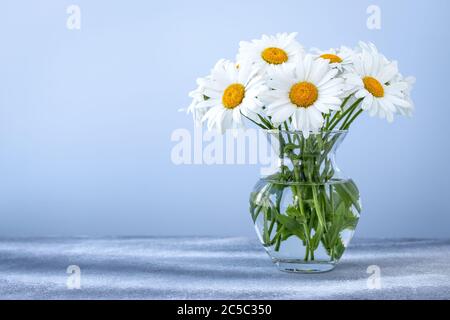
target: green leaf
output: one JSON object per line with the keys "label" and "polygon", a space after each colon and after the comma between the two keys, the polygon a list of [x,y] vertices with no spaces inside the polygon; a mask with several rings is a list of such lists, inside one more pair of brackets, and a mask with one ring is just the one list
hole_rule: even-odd
{"label": "green leaf", "polygon": [[274,128],[270,121],[261,116],[262,115],[257,114],[258,117],[263,123],[267,128],[268,129],[274,129]]}
{"label": "green leaf", "polygon": [[303,216],[298,208],[294,206],[290,206],[286,209],[286,213],[288,217],[296,218],[295,219],[296,221],[300,223],[305,223],[306,221],[305,217]]}
{"label": "green leaf", "polygon": [[311,248],[313,251],[317,249],[320,243],[320,241],[323,235],[323,225],[319,223],[314,235],[311,239],[310,245],[311,243]]}
{"label": "green leaf", "polygon": [[295,218],[279,214],[276,215],[277,219],[289,233],[293,234],[297,236],[302,240],[306,239],[303,233],[303,222],[299,221]]}
{"label": "green leaf", "polygon": [[349,183],[341,184],[335,184],[334,186],[336,191],[343,200],[349,204],[352,204],[359,211],[357,212],[361,212],[361,207],[359,203],[359,192],[356,186],[353,182],[347,182]]}
{"label": "green leaf", "polygon": [[345,248],[343,244],[342,240],[340,236],[338,236],[338,238],[333,248],[332,258],[337,259],[335,260],[340,259],[343,254],[345,250]]}
{"label": "green leaf", "polygon": [[262,208],[263,207],[258,205],[258,206],[255,207],[255,210],[252,210],[251,212],[253,223],[255,223],[261,211]]}
{"label": "green leaf", "polygon": [[344,202],[341,202],[332,218],[331,224],[328,235],[328,243],[330,247],[333,247],[335,243],[339,236],[339,234],[344,228],[343,229],[344,221],[344,217],[347,211],[346,206]]}
{"label": "green leaf", "polygon": [[356,227],[359,220],[359,218],[353,214],[354,213],[350,210],[347,210],[343,220],[343,222],[341,230],[349,229],[351,230],[355,230]]}
{"label": "green leaf", "polygon": [[292,232],[295,232],[302,229],[302,223],[299,222],[293,217],[286,216],[281,214],[277,214],[277,218],[280,223],[287,229]]}
{"label": "green leaf", "polygon": [[291,217],[293,217],[297,216],[299,212],[298,209],[293,206],[289,206],[286,210],[286,214]]}
{"label": "green leaf", "polygon": [[301,147],[292,143],[287,143],[284,147],[284,152],[287,153],[288,153],[293,150],[300,148]]}

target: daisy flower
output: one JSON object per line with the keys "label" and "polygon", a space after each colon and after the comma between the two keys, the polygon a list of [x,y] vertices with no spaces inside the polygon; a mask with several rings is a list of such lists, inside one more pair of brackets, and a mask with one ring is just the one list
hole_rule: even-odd
{"label": "daisy flower", "polygon": [[202,122],[206,120],[208,130],[216,129],[222,133],[228,129],[236,129],[244,127],[242,114],[251,119],[256,119],[256,113],[261,112],[262,106],[261,102],[258,100],[258,96],[266,90],[263,78],[257,74],[256,70],[249,64],[242,64],[238,67],[234,62],[224,60],[218,63],[204,83],[203,93],[208,99],[198,104],[195,108],[209,108],[202,118]]}
{"label": "daisy flower", "polygon": [[[341,74],[345,73],[350,66],[352,65],[355,52],[351,49],[342,45],[339,49],[330,48],[329,50],[323,51],[316,48],[310,50],[314,53],[315,58],[319,59],[319,58],[328,60],[330,62],[330,66],[338,69]],[[346,83],[344,89],[342,92],[341,97],[345,98],[352,93],[353,86]]]}
{"label": "daisy flower", "polygon": [[412,76],[406,77],[404,78],[400,73],[396,80],[398,81],[402,81],[406,82],[407,86],[405,90],[403,90],[404,95],[405,99],[411,104],[407,107],[402,106],[398,105],[397,108],[399,113],[404,116],[408,116],[411,117],[414,111],[415,107],[414,103],[411,97],[411,92],[416,81],[415,77],[410,77]]}
{"label": "daisy flower", "polygon": [[[211,107],[208,102],[204,102],[209,99],[205,94],[205,84],[212,79],[210,75],[202,78],[197,78],[196,82],[198,87],[187,95],[193,100],[187,109],[187,113],[193,115],[195,125],[201,125],[202,119],[206,113]],[[215,65],[213,69],[221,69],[226,59],[220,59]]]}
{"label": "daisy flower", "polygon": [[267,114],[274,123],[282,123],[291,119],[293,128],[302,131],[304,136],[307,138],[311,131],[316,132],[323,126],[324,120],[323,114],[327,114],[332,110],[338,110],[342,101],[339,97],[343,88],[343,79],[336,76],[339,71],[335,68],[331,68],[328,60],[322,59],[314,59],[313,56],[308,54],[297,62],[294,67],[286,65],[279,68],[273,68],[268,70],[268,87],[272,89],[265,94]]}
{"label": "daisy flower", "polygon": [[328,60],[330,62],[330,66],[337,68],[341,71],[346,67],[352,64],[352,59],[354,54],[353,50],[344,46],[339,47],[341,48],[336,49],[332,48],[328,50],[324,51],[315,48],[311,50],[316,58],[320,58]]}
{"label": "daisy flower", "polygon": [[389,61],[382,55],[378,52],[373,44],[360,43],[361,52],[354,55],[353,60],[353,66],[351,71],[342,76],[346,79],[346,83],[354,87],[353,91],[356,98],[362,99],[361,109],[368,111],[370,116],[377,116],[381,118],[386,118],[388,122],[392,122],[394,118],[394,114],[398,111],[398,108],[408,108],[412,106],[405,97],[404,91],[409,87],[405,81],[399,80],[399,76],[397,63]]}
{"label": "daisy flower", "polygon": [[293,64],[298,57],[303,54],[304,51],[302,47],[295,39],[297,33],[280,33],[272,36],[263,35],[261,39],[253,40],[251,42],[241,41],[239,45],[240,46],[237,58],[238,63],[243,62],[254,64],[256,68],[264,72],[269,66],[277,66],[287,64]]}
{"label": "daisy flower", "polygon": [[201,124],[201,120],[202,118],[209,108],[208,107],[200,108],[198,107],[201,103],[205,101],[204,89],[204,85],[207,79],[208,78],[198,78],[196,82],[197,82],[198,88],[190,92],[189,93],[189,97],[193,98],[191,103],[187,109],[187,113],[191,113],[193,116],[194,122],[197,126]]}

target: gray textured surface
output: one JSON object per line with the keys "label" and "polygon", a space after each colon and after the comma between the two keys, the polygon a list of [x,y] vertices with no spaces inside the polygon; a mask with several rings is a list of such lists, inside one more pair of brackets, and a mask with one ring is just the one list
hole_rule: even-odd
{"label": "gray textured surface", "polygon": [[[256,240],[243,238],[50,238],[0,239],[0,298],[5,299],[202,299],[393,299],[450,299],[450,240],[354,240],[336,269],[330,273],[310,275],[281,273],[275,268]],[[66,268],[70,265],[79,265],[81,272],[81,290],[69,290],[66,286],[67,277]],[[366,269],[370,265],[378,265],[381,269],[381,289],[368,290]]]}

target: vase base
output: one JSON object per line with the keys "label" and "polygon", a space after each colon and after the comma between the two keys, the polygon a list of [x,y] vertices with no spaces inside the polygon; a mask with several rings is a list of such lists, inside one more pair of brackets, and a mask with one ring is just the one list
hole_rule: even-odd
{"label": "vase base", "polygon": [[306,262],[302,260],[274,260],[274,262],[280,271],[291,273],[322,273],[330,271],[335,268],[335,263],[331,262],[310,261]]}

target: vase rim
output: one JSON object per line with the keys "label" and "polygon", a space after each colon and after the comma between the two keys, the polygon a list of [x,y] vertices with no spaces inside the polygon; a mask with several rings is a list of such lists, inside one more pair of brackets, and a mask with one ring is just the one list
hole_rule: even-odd
{"label": "vase rim", "polygon": [[264,179],[268,182],[278,185],[291,186],[322,186],[339,185],[346,184],[352,182],[353,182],[353,180],[349,178],[333,178],[327,181],[310,181],[312,182],[304,181],[300,182],[290,181],[280,181],[271,179],[267,177],[266,177],[262,179]]}
{"label": "vase rim", "polygon": [[[279,133],[279,132],[284,133],[288,133],[299,134],[304,132],[300,130],[293,130],[275,129],[266,129],[263,131],[266,131],[270,133]],[[332,133],[336,134],[341,133],[348,133],[348,130],[341,130],[337,129],[339,130],[333,130],[315,131],[309,131],[310,135],[325,133]]]}

